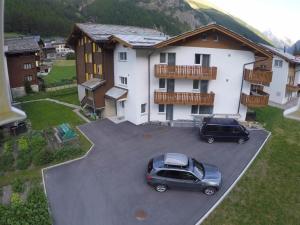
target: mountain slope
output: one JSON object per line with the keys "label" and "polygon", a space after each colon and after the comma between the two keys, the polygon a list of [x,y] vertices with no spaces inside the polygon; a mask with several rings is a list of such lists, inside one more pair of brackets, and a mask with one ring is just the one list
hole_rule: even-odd
{"label": "mountain slope", "polygon": [[69,33],[73,24],[77,22],[92,22],[114,24],[142,26],[147,27],[156,28],[170,35],[175,35],[188,30],[213,22],[220,24],[227,27],[256,42],[266,43],[266,41],[260,33],[252,29],[244,23],[218,9],[204,0],[8,0],[5,6],[5,32],[14,32],[26,34],[39,34],[43,36],[67,36]]}

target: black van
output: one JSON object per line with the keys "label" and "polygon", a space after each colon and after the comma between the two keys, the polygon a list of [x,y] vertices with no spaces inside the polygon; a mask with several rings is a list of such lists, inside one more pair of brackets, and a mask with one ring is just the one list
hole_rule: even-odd
{"label": "black van", "polygon": [[241,144],[248,140],[249,140],[249,133],[244,126],[240,125],[236,120],[228,118],[212,118],[208,117],[203,119],[202,127],[200,127],[200,135],[201,139],[206,140],[209,144],[213,143],[216,139],[216,141],[232,141],[237,142]]}

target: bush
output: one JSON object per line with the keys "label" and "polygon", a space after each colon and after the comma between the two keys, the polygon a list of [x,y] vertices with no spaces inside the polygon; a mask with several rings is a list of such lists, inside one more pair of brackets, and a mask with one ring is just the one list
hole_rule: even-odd
{"label": "bush", "polygon": [[56,151],[54,154],[54,161],[59,162],[60,162],[71,159],[77,157],[81,156],[84,152],[83,150],[79,148],[66,147]]}
{"label": "bush", "polygon": [[17,193],[13,193],[11,197],[11,202],[12,206],[19,206],[22,202],[20,195]]}
{"label": "bush", "polygon": [[16,168],[20,170],[24,170],[28,168],[31,164],[32,160],[31,154],[29,153],[21,153],[21,151],[18,155],[17,159],[16,163],[17,162]]}
{"label": "bush", "polygon": [[0,156],[0,171],[5,171],[3,172],[9,171],[13,169],[14,161],[14,157],[12,153],[7,153]]}
{"label": "bush", "polygon": [[37,154],[33,156],[33,163],[36,167],[37,166],[45,165],[53,161],[53,153],[49,151],[45,150],[43,150],[37,153]]}
{"label": "bush", "polygon": [[0,187],[0,197],[4,196],[3,195],[3,189],[4,188]]}
{"label": "bush", "polygon": [[12,153],[13,149],[13,141],[11,140],[9,140],[4,143],[4,147],[3,154],[5,154]]}
{"label": "bush", "polygon": [[31,148],[34,153],[36,153],[40,151],[45,147],[47,143],[45,139],[42,135],[43,134],[38,133],[34,134],[31,138],[30,143]]}
{"label": "bush", "polygon": [[18,147],[22,154],[23,153],[29,153],[29,148],[28,139],[24,136],[22,137],[18,140]]}
{"label": "bush", "polygon": [[66,60],[75,60],[76,59],[75,54],[76,53],[68,53],[66,56]]}
{"label": "bush", "polygon": [[25,188],[25,187],[24,183],[21,179],[18,178],[14,179],[14,180],[12,184],[12,188],[13,192],[22,193],[24,192]]}
{"label": "bush", "polygon": [[25,81],[24,84],[26,94],[29,94],[33,92],[32,88],[31,87],[31,83],[29,81]]}

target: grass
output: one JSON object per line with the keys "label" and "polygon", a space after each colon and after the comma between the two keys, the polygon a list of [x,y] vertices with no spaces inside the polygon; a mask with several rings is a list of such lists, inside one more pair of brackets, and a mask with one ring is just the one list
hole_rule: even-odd
{"label": "grass", "polygon": [[70,103],[75,105],[79,105],[78,94],[76,86],[75,88],[71,88],[65,89],[60,90],[51,92],[40,92],[27,95],[23,97],[17,98],[15,100],[20,102],[34,100],[48,98],[50,98],[65,102]]}
{"label": "grass", "polygon": [[44,79],[47,87],[47,85],[61,84],[64,80],[74,80],[76,75],[76,71],[75,62],[74,60],[57,60],[59,61],[55,61],[52,69],[48,75],[44,77]]}
{"label": "grass", "polygon": [[230,194],[226,198],[220,206],[207,218],[203,224],[207,225],[224,224],[237,225],[241,224],[264,225],[299,224],[300,218],[300,187],[300,181],[299,177],[300,165],[300,144],[299,140],[300,134],[300,123],[296,121],[284,118],[281,110],[270,107],[257,110],[257,116],[259,121],[264,124],[266,129],[272,132],[271,138],[250,168]]}
{"label": "grass", "polygon": [[39,130],[46,129],[50,127],[56,126],[63,123],[67,122],[74,126],[84,123],[84,121],[79,117],[69,108],[65,106],[50,102],[46,101],[40,101],[36,102],[24,103],[22,104],[22,108],[26,113],[28,118],[31,122],[33,130]]}

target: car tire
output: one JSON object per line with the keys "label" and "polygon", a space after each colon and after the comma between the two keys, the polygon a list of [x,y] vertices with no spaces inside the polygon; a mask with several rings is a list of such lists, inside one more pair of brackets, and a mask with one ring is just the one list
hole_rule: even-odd
{"label": "car tire", "polygon": [[162,184],[159,184],[155,186],[155,190],[158,192],[162,193],[167,191],[167,189],[168,189],[166,185]]}
{"label": "car tire", "polygon": [[207,139],[207,141],[210,145],[211,144],[214,142],[214,138],[212,137],[211,137]]}
{"label": "car tire", "polygon": [[245,143],[245,139],[244,138],[240,138],[238,141],[238,144],[244,144]]}
{"label": "car tire", "polygon": [[215,187],[206,187],[203,191],[205,195],[211,196],[215,194],[217,190]]}

